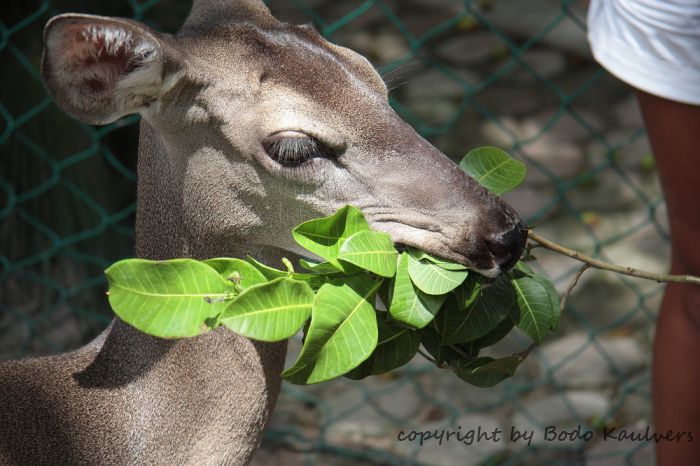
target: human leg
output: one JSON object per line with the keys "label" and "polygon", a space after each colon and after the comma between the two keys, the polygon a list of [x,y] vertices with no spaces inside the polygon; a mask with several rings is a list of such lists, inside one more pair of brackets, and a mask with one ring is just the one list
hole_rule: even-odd
{"label": "human leg", "polygon": [[[652,375],[655,430],[662,434],[668,431],[692,431],[695,440],[688,442],[686,436],[679,442],[662,442],[657,445],[657,463],[662,466],[699,464],[700,458],[700,286],[669,284],[666,290],[657,322]],[[638,96],[667,204],[672,238],[672,273],[700,275],[700,107],[674,102],[639,91]]]}

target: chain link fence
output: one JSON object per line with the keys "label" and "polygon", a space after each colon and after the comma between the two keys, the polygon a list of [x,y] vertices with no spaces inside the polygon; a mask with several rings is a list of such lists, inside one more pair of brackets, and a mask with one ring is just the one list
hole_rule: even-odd
{"label": "chain link fence", "polygon": [[[530,167],[526,183],[507,198],[539,232],[564,244],[611,261],[655,271],[665,270],[669,253],[665,208],[636,104],[629,90],[592,62],[585,38],[585,2],[561,0],[346,0],[270,0],[269,5],[278,18],[291,22],[311,22],[330,40],[357,50],[371,60],[388,81],[394,108],[435,145],[457,160],[472,147],[489,144],[505,147]],[[265,441],[254,464],[319,465],[372,464],[430,465],[653,464],[653,445],[645,441],[604,439],[605,428],[642,432],[651,421],[649,371],[653,325],[663,287],[634,279],[589,270],[573,294],[558,333],[532,355],[512,379],[492,389],[476,389],[419,358],[394,373],[357,382],[344,379],[313,387],[285,386]],[[128,0],[108,2],[29,0],[5,2],[0,25],[0,355],[5,359],[70,350],[89,340],[111,321],[102,271],[113,261],[133,255],[133,238],[137,118],[129,117],[104,127],[90,127],[62,115],[46,94],[39,75],[42,25],[54,14],[71,11],[136,18],[160,30],[175,32],[189,10],[188,0]],[[579,264],[536,248],[537,266],[564,290]],[[478,427],[484,432],[502,429],[501,442],[484,436],[469,443],[412,440],[401,433],[450,430],[467,434]],[[513,353],[528,344],[526,338],[515,331],[492,351],[496,355]],[[552,439],[551,425],[558,434],[580,428],[594,432],[592,440],[574,435]],[[531,441],[510,439],[513,432],[535,432]],[[290,359],[301,344],[292,340]]]}

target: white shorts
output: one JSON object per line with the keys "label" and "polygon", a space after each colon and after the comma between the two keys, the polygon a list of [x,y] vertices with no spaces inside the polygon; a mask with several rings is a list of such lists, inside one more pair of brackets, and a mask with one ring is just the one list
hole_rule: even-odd
{"label": "white shorts", "polygon": [[657,96],[684,103],[700,105],[700,0],[591,0],[588,16],[588,36],[593,54],[597,61],[615,76],[632,86]]}

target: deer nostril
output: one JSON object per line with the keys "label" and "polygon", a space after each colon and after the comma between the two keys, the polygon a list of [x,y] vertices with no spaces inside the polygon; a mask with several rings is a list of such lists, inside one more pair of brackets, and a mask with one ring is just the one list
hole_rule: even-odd
{"label": "deer nostril", "polygon": [[502,271],[506,271],[513,267],[522,254],[527,238],[527,229],[520,221],[515,227],[503,233],[494,236],[486,241],[487,246],[497,264]]}

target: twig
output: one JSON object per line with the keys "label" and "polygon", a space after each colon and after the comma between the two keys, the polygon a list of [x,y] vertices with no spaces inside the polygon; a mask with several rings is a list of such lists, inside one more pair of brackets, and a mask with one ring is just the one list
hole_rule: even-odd
{"label": "twig", "polygon": [[536,343],[532,343],[527,349],[521,352],[513,354],[512,356],[519,358],[520,361],[522,361],[529,356],[530,353],[538,346]]}
{"label": "twig", "polygon": [[617,265],[602,261],[565,247],[544,238],[530,230],[529,233],[529,238],[538,243],[547,249],[557,252],[584,263],[594,268],[610,271],[630,276],[656,281],[660,283],[687,283],[700,285],[700,277],[689,275],[679,275],[659,274]]}
{"label": "twig", "polygon": [[419,348],[417,351],[422,357],[434,364],[437,365],[437,363],[435,359],[428,355]]}
{"label": "twig", "polygon": [[578,283],[581,277],[586,270],[591,267],[589,264],[585,263],[578,271],[572,280],[569,284],[565,292],[561,297],[560,304],[560,311],[563,312],[565,308],[567,300],[573,289]]}
{"label": "twig", "polygon": [[448,349],[449,348],[457,353],[464,358],[468,359],[472,357],[471,355],[464,351],[460,348],[455,345],[448,345]]}

